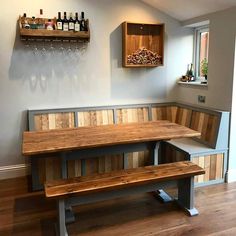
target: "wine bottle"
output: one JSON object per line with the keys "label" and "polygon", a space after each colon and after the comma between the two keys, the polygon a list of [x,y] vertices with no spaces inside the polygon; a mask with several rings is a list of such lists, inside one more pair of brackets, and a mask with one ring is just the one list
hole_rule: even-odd
{"label": "wine bottle", "polygon": [[64,12],[64,16],[63,25],[63,31],[68,31],[69,29],[69,21],[68,21],[66,12]]}
{"label": "wine bottle", "polygon": [[80,30],[80,22],[78,18],[78,13],[76,13],[75,16],[75,32],[79,32]]}
{"label": "wine bottle", "polygon": [[22,18],[21,19],[22,28],[29,29],[30,29],[30,26],[28,22],[26,13],[24,13]]}
{"label": "wine bottle", "polygon": [[193,68],[193,64],[190,64],[189,74],[189,78],[190,76],[191,78],[194,77]]}
{"label": "wine bottle", "polygon": [[45,29],[45,23],[43,15],[43,9],[40,9],[39,14],[37,17],[38,29]]}
{"label": "wine bottle", "polygon": [[51,19],[47,19],[49,20],[46,22],[46,29],[49,30],[54,30],[54,24]]}
{"label": "wine bottle", "polygon": [[70,13],[69,24],[69,29],[70,31],[74,31],[75,27],[75,22],[73,18],[72,13]]}
{"label": "wine bottle", "polygon": [[37,29],[37,26],[35,16],[32,16],[32,18],[30,26],[31,29]]}
{"label": "wine bottle", "polygon": [[81,16],[80,27],[80,31],[87,31],[86,22],[84,16],[84,12],[81,12]]}
{"label": "wine bottle", "polygon": [[57,26],[57,30],[63,30],[63,22],[61,18],[61,12],[58,12]]}

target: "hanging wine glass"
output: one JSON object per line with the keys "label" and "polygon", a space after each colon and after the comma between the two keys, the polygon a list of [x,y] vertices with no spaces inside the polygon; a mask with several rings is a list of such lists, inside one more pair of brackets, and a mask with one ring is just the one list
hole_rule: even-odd
{"label": "hanging wine glass", "polygon": [[43,39],[41,51],[41,54],[44,58],[46,55],[47,51],[45,47],[45,42]]}

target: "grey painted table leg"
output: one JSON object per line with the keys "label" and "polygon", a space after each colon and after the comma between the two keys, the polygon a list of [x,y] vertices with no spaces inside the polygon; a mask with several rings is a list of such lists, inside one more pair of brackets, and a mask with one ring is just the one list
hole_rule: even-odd
{"label": "grey painted table leg", "polygon": [[153,156],[153,165],[158,165],[159,161],[159,154],[160,142],[156,142],[154,149]]}
{"label": "grey painted table leg", "polygon": [[67,230],[66,227],[65,212],[65,204],[64,199],[60,199],[59,201],[58,199],[58,205],[59,219],[59,223],[58,221],[59,225],[58,225],[59,227],[59,235],[62,236],[68,236]]}
{"label": "grey painted table leg", "polygon": [[128,169],[128,153],[123,153],[123,167],[124,169]]}
{"label": "grey painted table leg", "polygon": [[67,169],[67,162],[66,155],[65,153],[61,153],[60,155],[61,159],[61,175],[62,179],[66,179],[68,178]]}
{"label": "grey painted table leg", "polygon": [[178,181],[178,198],[177,203],[188,212],[189,215],[192,216],[198,215],[198,212],[196,208],[194,208],[194,177],[189,177],[191,178],[182,179]]}
{"label": "grey painted table leg", "polygon": [[32,189],[33,191],[42,190],[44,185],[40,184],[39,174],[38,163],[38,158],[40,157],[31,157],[31,167],[32,183]]}
{"label": "grey painted table leg", "polygon": [[[61,153],[61,175],[62,179],[66,179],[68,178],[67,163],[66,153]],[[71,223],[75,221],[75,216],[73,212],[72,207],[68,206],[65,209],[65,215],[66,223]]]}
{"label": "grey painted table leg", "polygon": [[[165,190],[160,189],[156,191],[158,199],[159,199],[163,202],[166,203],[174,200],[164,191]],[[153,158],[153,163],[154,165],[158,165],[159,163],[159,154],[160,142],[157,142],[154,149]]]}
{"label": "grey painted table leg", "polygon": [[85,159],[81,159],[81,176],[85,176],[86,174],[86,164]]}

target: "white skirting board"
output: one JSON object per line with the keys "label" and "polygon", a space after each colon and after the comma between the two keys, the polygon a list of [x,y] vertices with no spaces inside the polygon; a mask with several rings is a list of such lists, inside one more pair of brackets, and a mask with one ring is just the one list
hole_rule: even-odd
{"label": "white skirting board", "polygon": [[28,164],[18,164],[20,165],[16,165],[4,166],[0,167],[0,180],[7,179],[9,179],[24,176],[29,175],[30,171],[30,165]]}
{"label": "white skirting board", "polygon": [[229,183],[236,182],[236,169],[230,169],[227,171],[226,178],[227,183]]}

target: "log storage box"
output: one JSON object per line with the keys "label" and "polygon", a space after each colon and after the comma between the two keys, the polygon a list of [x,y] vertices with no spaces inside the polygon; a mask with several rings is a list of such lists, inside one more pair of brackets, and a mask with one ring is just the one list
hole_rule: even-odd
{"label": "log storage box", "polygon": [[124,22],[123,25],[123,67],[153,67],[162,66],[164,62],[164,24],[152,24],[138,23]]}

